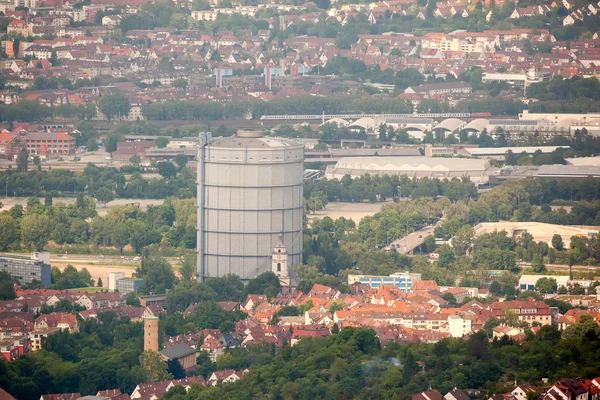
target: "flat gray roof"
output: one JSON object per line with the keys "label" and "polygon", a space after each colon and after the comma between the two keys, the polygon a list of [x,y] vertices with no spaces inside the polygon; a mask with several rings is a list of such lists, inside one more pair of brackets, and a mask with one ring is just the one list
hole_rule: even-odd
{"label": "flat gray roof", "polygon": [[162,350],[159,352],[168,359],[178,359],[197,352],[197,350],[188,345],[184,343],[180,343]]}
{"label": "flat gray roof", "polygon": [[454,158],[432,157],[417,156],[415,157],[351,157],[343,158],[336,164],[336,168],[360,169],[377,171],[382,170],[411,170],[434,171],[458,171],[475,170],[482,171],[489,167],[489,161],[484,159]]}
{"label": "flat gray roof", "polygon": [[563,165],[543,165],[538,168],[537,176],[572,177],[584,177],[588,176],[599,177],[600,175],[600,166],[585,166]]}

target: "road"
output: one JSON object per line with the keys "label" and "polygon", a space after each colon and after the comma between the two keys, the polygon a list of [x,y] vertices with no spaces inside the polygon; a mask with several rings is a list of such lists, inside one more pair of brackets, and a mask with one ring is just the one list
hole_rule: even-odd
{"label": "road", "polygon": [[414,249],[423,244],[426,237],[433,234],[435,226],[427,226],[406,236],[391,243],[390,246],[386,247],[386,250],[393,248],[398,252],[405,255],[411,253]]}

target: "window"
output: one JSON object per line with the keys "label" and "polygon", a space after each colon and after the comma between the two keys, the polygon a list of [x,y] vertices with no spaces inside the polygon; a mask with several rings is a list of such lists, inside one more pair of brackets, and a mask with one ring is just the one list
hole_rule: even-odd
{"label": "window", "polygon": [[277,272],[281,272],[281,263],[277,263]]}

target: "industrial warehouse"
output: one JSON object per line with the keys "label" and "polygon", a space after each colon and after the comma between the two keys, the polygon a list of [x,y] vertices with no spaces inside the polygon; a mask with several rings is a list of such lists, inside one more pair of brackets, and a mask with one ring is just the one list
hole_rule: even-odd
{"label": "industrial warehouse", "polygon": [[414,179],[429,178],[449,179],[467,177],[475,183],[483,184],[489,182],[489,177],[497,168],[490,169],[489,161],[484,159],[422,157],[352,157],[342,158],[333,166],[328,166],[325,175],[327,179],[342,179],[346,174],[354,178],[365,174],[378,175],[404,175]]}

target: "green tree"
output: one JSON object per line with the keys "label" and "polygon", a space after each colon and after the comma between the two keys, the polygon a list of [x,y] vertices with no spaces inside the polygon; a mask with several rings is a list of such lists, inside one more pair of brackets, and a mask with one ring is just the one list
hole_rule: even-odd
{"label": "green tree", "polygon": [[120,137],[117,135],[109,135],[106,137],[106,141],[105,150],[112,155],[117,149],[118,143],[120,141]]}
{"label": "green tree", "polygon": [[472,247],[475,234],[473,229],[471,226],[465,225],[458,230],[455,236],[451,239],[452,246],[457,256],[462,256],[466,254],[470,249]]}
{"label": "green tree", "polygon": [[427,235],[429,236],[425,237],[424,242],[425,251],[428,252],[432,252],[434,251],[436,247],[436,243],[435,236],[431,235]]}
{"label": "green tree", "polygon": [[133,166],[138,167],[141,162],[141,158],[139,155],[135,154],[130,157],[129,161]]}
{"label": "green tree", "polygon": [[186,155],[184,154],[178,154],[175,158],[175,163],[179,166],[179,170],[183,169],[187,164],[188,160]]}
{"label": "green tree", "polygon": [[183,280],[192,280],[196,276],[197,272],[197,267],[195,254],[187,253],[184,256],[180,257],[181,269],[180,267],[179,272]]}
{"label": "green tree", "polygon": [[22,205],[18,204],[14,205],[16,206],[11,207],[11,208],[8,213],[8,214],[16,220],[19,220],[24,214],[24,209]]}
{"label": "green tree", "polygon": [[14,290],[14,286],[15,278],[11,276],[8,272],[4,271],[0,271],[0,300],[12,300],[16,298],[16,294]]}
{"label": "green tree", "polygon": [[174,81],[173,84],[174,87],[179,88],[186,89],[187,87],[187,80],[183,78],[179,78]]}
{"label": "green tree", "polygon": [[116,93],[109,95],[105,95],[101,97],[99,103],[99,107],[100,111],[104,114],[109,121],[116,117],[119,119],[125,117],[129,114],[131,108],[131,104],[128,98],[124,94],[120,93]]}
{"label": "green tree", "polygon": [[511,151],[513,150],[508,150],[505,155],[505,165],[511,165],[509,166],[517,165],[517,159],[516,155]]}
{"label": "green tree", "polygon": [[383,141],[387,141],[388,140],[387,133],[387,127],[385,124],[381,124],[379,127],[379,140]]}
{"label": "green tree", "polygon": [[554,248],[555,249],[559,251],[562,251],[563,249],[563,240],[560,234],[554,234],[551,241]]}
{"label": "green tree", "polygon": [[212,288],[216,294],[216,301],[242,301],[244,294],[244,285],[239,276],[232,274],[228,274],[222,277],[208,278],[205,283]]}
{"label": "green tree", "polygon": [[155,143],[156,147],[161,148],[165,148],[169,143],[169,139],[164,137],[157,137],[159,138],[155,139]]}
{"label": "green tree", "polygon": [[543,294],[547,294],[554,293],[557,289],[557,283],[556,279],[552,278],[548,278],[544,277],[539,279],[538,280],[535,285],[536,290],[541,293]]}
{"label": "green tree", "polygon": [[110,238],[112,245],[118,248],[121,255],[124,248],[127,244],[129,239],[129,232],[127,224],[123,222],[119,222],[113,226],[110,232]]}
{"label": "green tree", "polygon": [[99,277],[97,283],[97,287],[101,287],[99,288],[103,287],[103,282],[101,278],[102,277]]}
{"label": "green tree", "polygon": [[264,273],[253,279],[249,281],[246,287],[246,294],[265,294],[270,298],[274,297],[278,294],[281,289],[281,284],[277,276],[273,272],[269,271]]}
{"label": "green tree", "polygon": [[149,383],[163,381],[168,379],[172,379],[172,375],[168,371],[167,362],[163,360],[162,356],[158,353],[153,351],[145,351],[140,355],[139,362],[139,366],[136,371],[140,382]]}
{"label": "green tree", "polygon": [[0,251],[7,251],[11,245],[17,241],[18,237],[18,226],[17,222],[11,215],[7,213],[8,214],[0,214]]}
{"label": "green tree", "polygon": [[39,214],[27,214],[21,220],[21,241],[25,244],[32,250],[41,251],[47,243],[50,237],[51,227],[50,219],[48,216]]}
{"label": "green tree", "polygon": [[340,310],[344,310],[345,308],[345,304],[341,301],[334,301],[330,306],[328,310],[332,315],[337,311]]}
{"label": "green tree", "polygon": [[445,293],[441,295],[441,299],[442,298],[448,302],[448,304],[452,305],[456,305],[457,303],[456,299],[452,293]]}
{"label": "green tree", "polygon": [[596,322],[590,315],[584,315],[580,318],[579,322],[568,327],[563,333],[563,337],[570,340],[579,340],[586,339],[592,341],[597,341],[600,334],[600,328]]}
{"label": "green tree", "polygon": [[501,294],[501,286],[499,282],[495,280],[490,284],[489,289],[490,293],[491,293],[496,296]]}
{"label": "green tree", "polygon": [[17,158],[17,171],[20,172],[28,172],[29,155],[28,151],[26,149],[22,149],[19,154]]}
{"label": "green tree", "polygon": [[532,264],[532,268],[533,272],[538,273],[544,273],[546,270],[546,266],[544,265],[543,258],[542,254],[536,254],[533,260]]}
{"label": "green tree", "polygon": [[162,161],[157,164],[157,168],[158,172],[161,176],[167,180],[171,178],[174,178],[177,174],[177,169],[173,163],[168,161]]}
{"label": "green tree", "polygon": [[104,205],[106,208],[106,204],[114,199],[114,195],[113,191],[105,187],[102,187],[96,191],[96,199],[101,202],[105,204]]}
{"label": "green tree", "polygon": [[140,305],[140,301],[135,292],[132,291],[127,294],[126,300],[126,304],[129,305],[139,307]]}
{"label": "green tree", "polygon": [[135,273],[140,277],[144,279],[144,286],[147,292],[157,294],[164,293],[175,285],[176,278],[170,264],[166,259],[157,256],[142,257],[142,267]]}
{"label": "green tree", "polygon": [[190,304],[213,300],[216,298],[216,293],[208,285],[197,281],[185,280],[179,282],[174,288],[170,290],[167,296],[167,307],[170,312],[183,312]]}
{"label": "green tree", "polygon": [[317,211],[323,209],[327,203],[327,200],[324,193],[319,191],[313,191],[310,196],[306,201],[305,199],[307,209],[313,213],[313,214]]}

